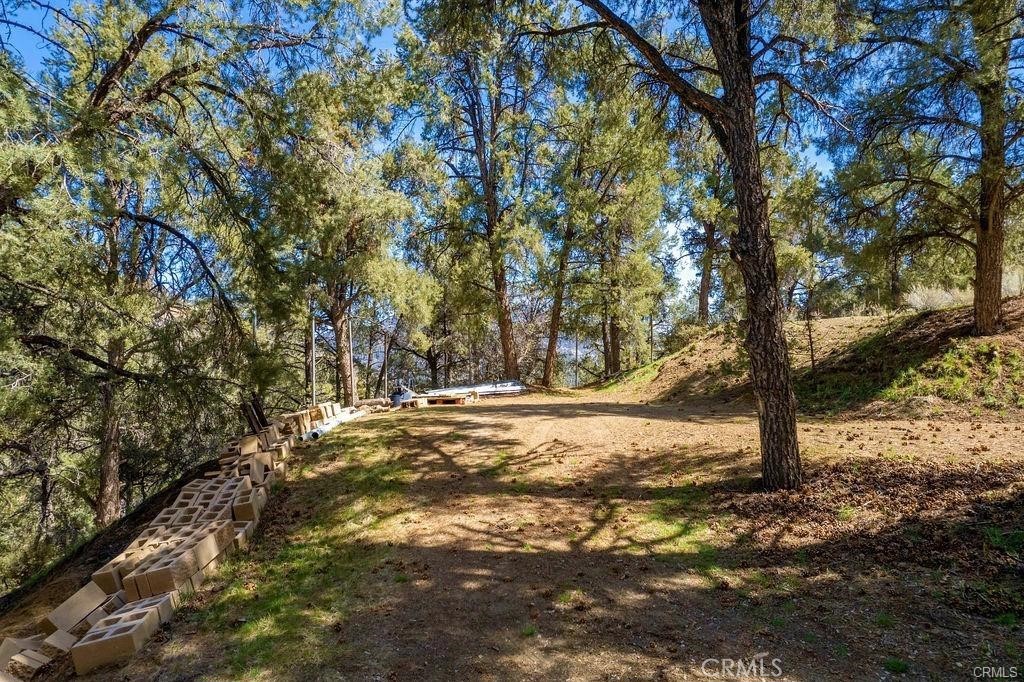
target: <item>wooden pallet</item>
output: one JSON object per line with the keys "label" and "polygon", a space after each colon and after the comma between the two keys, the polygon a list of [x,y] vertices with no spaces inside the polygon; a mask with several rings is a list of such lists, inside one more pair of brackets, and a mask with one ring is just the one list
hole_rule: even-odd
{"label": "wooden pallet", "polygon": [[402,401],[401,406],[402,409],[412,409],[424,407],[428,405],[427,399],[423,398],[412,398],[407,400]]}

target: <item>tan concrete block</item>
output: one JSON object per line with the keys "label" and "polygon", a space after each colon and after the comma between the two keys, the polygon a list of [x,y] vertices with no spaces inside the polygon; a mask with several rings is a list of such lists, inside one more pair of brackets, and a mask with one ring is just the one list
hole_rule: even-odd
{"label": "tan concrete block", "polygon": [[140,600],[178,590],[189,578],[196,568],[194,557],[191,552],[185,551],[180,554],[165,558],[158,564],[149,569],[145,575],[148,588],[144,596],[140,591]]}
{"label": "tan concrete block", "polygon": [[150,523],[149,526],[154,527],[162,526],[164,527],[174,525],[178,516],[180,515],[183,510],[191,507],[187,507],[179,508],[175,506],[164,508]]}
{"label": "tan concrete block", "polygon": [[264,489],[257,487],[240,495],[233,506],[234,519],[240,521],[257,520],[266,503],[266,492]]}
{"label": "tan concrete block", "polygon": [[265,475],[266,465],[262,462],[249,459],[238,468],[238,474],[249,477],[253,485],[256,486],[263,482]]}
{"label": "tan concrete block", "polygon": [[198,522],[198,518],[207,510],[204,507],[194,506],[179,510],[179,512],[175,519],[175,525],[181,526],[194,524]]}
{"label": "tan concrete block", "polygon": [[242,550],[247,549],[250,541],[255,530],[256,525],[256,521],[252,520],[238,521],[233,522],[234,536],[233,545],[236,550]]}
{"label": "tan concrete block", "polygon": [[257,451],[259,448],[259,436],[250,434],[241,438],[239,442],[239,452],[243,455]]}
{"label": "tan concrete block", "polygon": [[138,611],[155,611],[158,623],[166,623],[172,618],[180,603],[180,595],[176,590],[166,593],[127,603],[112,616],[123,617]]}
{"label": "tan concrete block", "polygon": [[159,625],[159,616],[155,610],[137,612],[130,618],[109,617],[117,619],[117,623],[107,627],[96,627],[84,636],[71,650],[72,659],[77,673],[83,675],[99,667],[127,659],[140,649],[148,638],[153,634]]}
{"label": "tan concrete block", "polygon": [[222,553],[232,543],[234,535],[233,522],[228,520],[211,523],[208,532],[198,538],[192,549],[196,556],[197,564],[201,567],[206,565]]}
{"label": "tan concrete block", "polygon": [[272,487],[277,480],[276,471],[275,469],[269,469],[265,475],[264,480],[258,487],[266,491],[268,499],[272,492]]}
{"label": "tan concrete block", "polygon": [[283,482],[283,481],[287,480],[288,465],[284,462],[280,462],[275,465],[275,472],[278,479]]}
{"label": "tan concrete block", "polygon": [[79,638],[72,634],[63,630],[57,630],[46,638],[40,646],[39,651],[51,659],[56,658],[69,652]]}
{"label": "tan concrete block", "polygon": [[85,621],[91,626],[103,618],[113,613],[123,605],[125,593],[120,591],[109,596],[104,602],[86,617]]}
{"label": "tan concrete block", "polygon": [[29,680],[33,678],[43,666],[50,662],[50,657],[46,656],[39,652],[31,649],[26,649],[11,657],[7,665],[7,671],[22,680]]}
{"label": "tan concrete block", "polygon": [[47,635],[52,633],[59,629],[70,631],[107,598],[106,592],[95,582],[90,581],[45,617],[40,624],[40,629]]}
{"label": "tan concrete block", "polygon": [[5,670],[8,662],[12,656],[18,653],[25,647],[19,644],[15,638],[11,638],[7,637],[0,641],[0,670]]}

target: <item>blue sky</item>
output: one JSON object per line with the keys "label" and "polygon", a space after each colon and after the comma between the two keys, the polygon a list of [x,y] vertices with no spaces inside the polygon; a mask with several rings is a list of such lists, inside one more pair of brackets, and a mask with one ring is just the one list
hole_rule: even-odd
{"label": "blue sky", "polygon": [[[27,31],[10,28],[2,37],[6,46],[23,60],[26,70],[34,76],[39,76],[46,54],[46,42]],[[53,25],[53,15],[33,5],[25,6],[13,11],[5,0],[0,0],[9,17],[13,14],[18,22],[36,28],[41,26],[47,28]],[[832,173],[833,165],[829,157],[812,144],[804,154],[804,158],[824,175]],[[372,47],[382,51],[394,50],[395,31],[396,27],[389,27],[379,36],[372,41]],[[678,275],[684,287],[690,287],[697,274],[692,262],[685,257],[679,262]],[[55,0],[54,6],[67,9],[71,3],[64,0]]]}

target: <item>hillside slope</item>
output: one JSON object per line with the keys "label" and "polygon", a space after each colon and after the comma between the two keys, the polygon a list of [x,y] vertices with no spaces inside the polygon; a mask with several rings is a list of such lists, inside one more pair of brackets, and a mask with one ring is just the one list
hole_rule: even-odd
{"label": "hillside slope", "polygon": [[[813,371],[807,329],[804,322],[790,322],[787,327],[800,410],[806,413],[881,413],[923,417],[945,415],[1009,414],[1024,411],[1024,298],[1017,297],[1006,302],[1006,329],[999,335],[980,338],[970,337],[971,309],[960,308],[884,317],[850,317],[816,320],[811,324],[815,359]],[[715,327],[674,354],[624,376],[615,386],[657,402],[676,402],[700,397],[728,402],[750,398],[748,367],[737,328]]]}

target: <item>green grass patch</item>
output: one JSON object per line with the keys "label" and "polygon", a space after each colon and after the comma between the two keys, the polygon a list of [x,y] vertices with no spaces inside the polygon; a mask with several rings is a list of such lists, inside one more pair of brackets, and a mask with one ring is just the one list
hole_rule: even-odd
{"label": "green grass patch", "polygon": [[681,353],[677,352],[657,359],[652,362],[622,373],[598,386],[597,390],[601,392],[614,390],[626,387],[640,387],[650,384],[657,376],[662,366],[671,359],[676,357]]}
{"label": "green grass patch", "polygon": [[313,449],[297,455],[311,466],[303,476],[289,482],[286,490],[270,503],[286,505],[300,516],[273,529],[270,536],[266,525],[258,531],[250,554],[235,556],[219,574],[228,578],[212,603],[192,616],[204,631],[228,643],[218,667],[233,678],[290,679],[304,671],[314,673],[344,659],[345,648],[337,644],[336,629],[352,609],[368,576],[389,554],[387,547],[360,542],[361,535],[403,514],[406,469],[390,451],[390,444],[402,433],[391,420],[379,420],[347,430],[344,436],[326,438]]}
{"label": "green grass patch", "polygon": [[987,543],[994,548],[1016,557],[1021,555],[1024,550],[1024,531],[1018,530],[1003,530],[999,528],[991,526],[986,526],[981,529]]}
{"label": "green grass patch", "polygon": [[1003,626],[1012,627],[1016,626],[1019,622],[1017,614],[1010,612],[1006,612],[998,615],[994,618],[995,622]]}
{"label": "green grass patch", "polygon": [[874,617],[872,622],[876,626],[882,628],[892,628],[895,624],[895,619],[890,613],[881,612]]}
{"label": "green grass patch", "polygon": [[883,663],[883,667],[889,672],[896,674],[905,674],[909,669],[909,663],[899,658],[893,657],[889,657]]}

